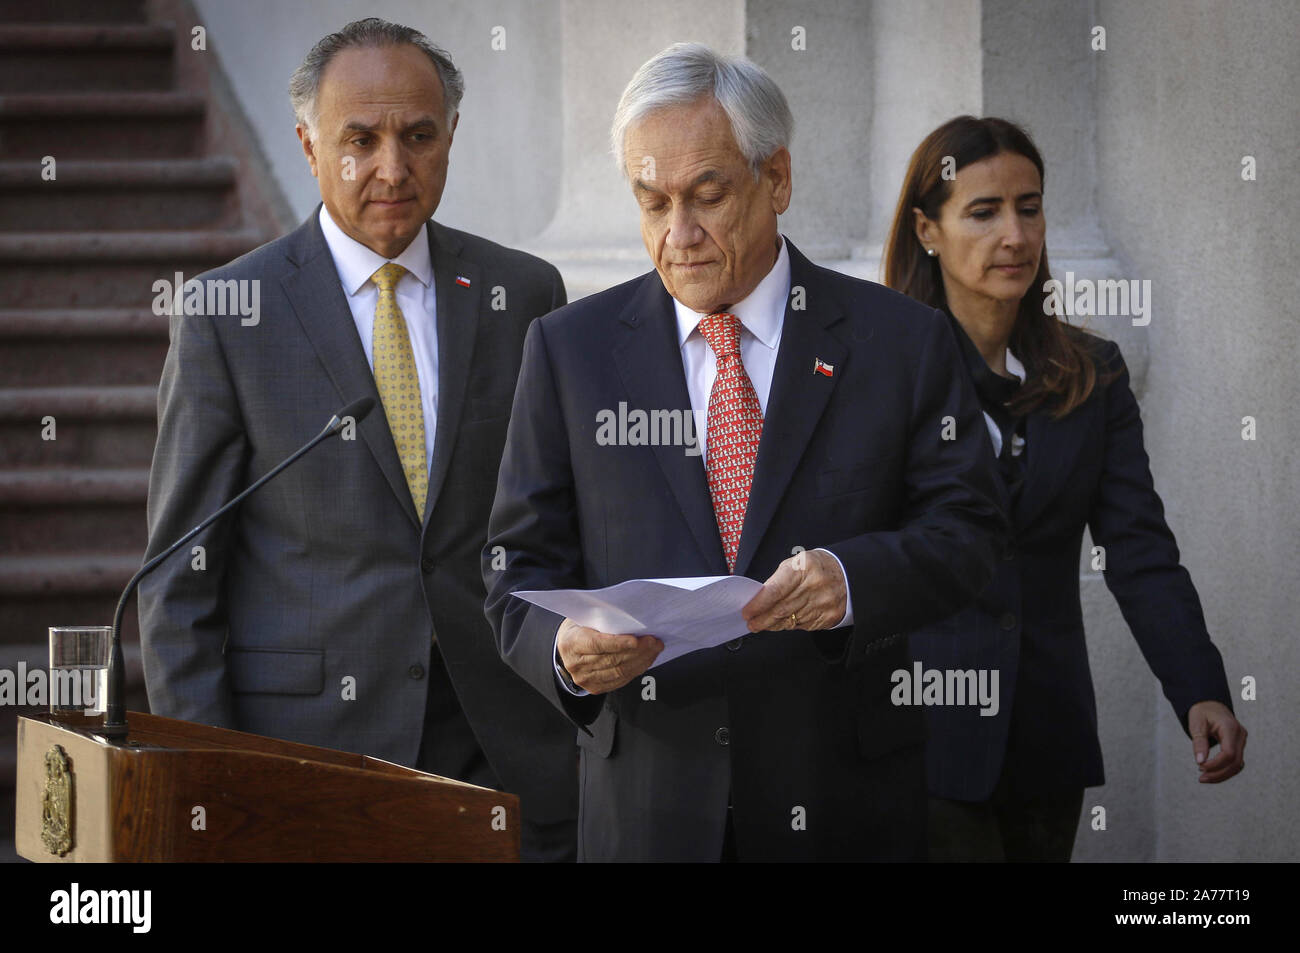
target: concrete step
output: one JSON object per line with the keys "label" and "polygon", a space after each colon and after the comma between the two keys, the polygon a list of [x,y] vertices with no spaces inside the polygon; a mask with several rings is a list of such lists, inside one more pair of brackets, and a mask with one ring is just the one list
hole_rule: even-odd
{"label": "concrete step", "polygon": [[69,387],[6,389],[0,390],[0,420],[49,415],[60,416],[75,420],[99,420],[115,417],[152,417],[155,412],[156,388],[151,386],[109,388],[93,387]]}
{"label": "concrete step", "polygon": [[154,386],[159,381],[168,345],[168,319],[144,309],[24,310],[0,309],[0,380],[6,388],[89,386]]}
{"label": "concrete step", "polygon": [[[129,387],[82,387],[27,388],[0,390],[0,459],[7,468],[95,467],[149,467],[156,441],[156,385]],[[53,439],[45,439],[46,417],[53,417]]]}
{"label": "concrete step", "polygon": [[144,553],[147,543],[146,510],[143,499],[126,503],[106,503],[75,505],[53,501],[49,505],[36,507],[16,507],[0,502],[0,555],[6,556],[42,554],[51,555],[89,555],[120,550],[126,547]]}
{"label": "concrete step", "polygon": [[171,86],[173,78],[172,64],[174,37],[172,24],[0,23],[0,92],[53,92],[83,90],[162,90]]}
{"label": "concrete step", "polygon": [[0,234],[0,281],[9,308],[113,308],[151,305],[158,293],[153,290],[155,280],[173,281],[176,272],[181,272],[186,280],[243,254],[260,244],[264,236],[252,229],[213,231],[65,233],[30,233]]}
{"label": "concrete step", "polygon": [[206,102],[202,95],[183,92],[51,92],[0,94],[0,158],[27,159],[54,156],[57,160],[71,158],[181,157],[202,154]]}
{"label": "concrete step", "polygon": [[49,441],[41,439],[40,417],[21,420],[0,419],[0,459],[13,466],[107,466],[150,465],[157,436],[156,425],[151,415],[148,419],[142,418],[77,421],[57,417],[57,440]]}
{"label": "concrete step", "polygon": [[143,22],[146,17],[146,0],[38,0],[0,0],[0,22],[11,23],[52,22],[91,23],[108,23]]}
{"label": "concrete step", "polygon": [[[4,593],[0,602],[0,652],[13,643],[47,645],[49,626],[110,625],[120,593],[143,560],[132,554],[93,554],[89,556],[40,557],[54,564],[58,570],[40,578],[53,586],[45,590]],[[123,633],[138,645],[138,620],[134,596],[124,618]],[[33,562],[31,558],[0,556],[0,567],[6,563]],[[60,588],[65,580],[73,580],[74,589]],[[48,648],[42,656],[48,661]],[[31,578],[34,569],[23,577]]]}
{"label": "concrete step", "polygon": [[[142,563],[143,549],[138,552],[118,552],[0,556],[0,594],[6,604],[13,600],[25,599],[34,600],[49,597],[92,597],[117,596]],[[69,620],[50,621],[45,625],[110,624],[112,620],[112,604],[108,613],[86,618],[68,616]],[[28,641],[5,629],[5,642]]]}
{"label": "concrete step", "polygon": [[231,228],[237,226],[239,213],[235,191],[238,164],[233,157],[217,156],[196,159],[66,160],[55,162],[52,179],[44,178],[42,163],[34,160],[0,161],[0,231],[96,231],[161,229]]}
{"label": "concrete step", "polygon": [[151,309],[136,308],[80,309],[0,309],[0,343],[26,338],[69,337],[83,336],[90,338],[117,339],[160,338],[164,340],[168,337],[168,320],[166,316],[154,314]]}
{"label": "concrete step", "polygon": [[145,511],[149,473],[147,468],[111,469],[62,468],[43,469],[0,470],[0,555],[87,555],[106,552],[143,551],[147,543]]}
{"label": "concrete step", "polygon": [[[129,551],[44,555],[0,555],[0,652],[12,654],[14,646],[48,646],[48,627],[56,625],[110,625],[121,591],[143,562],[143,547],[139,552]],[[123,622],[124,640],[138,646],[138,618],[133,597]],[[48,649],[43,653],[38,650],[34,657],[48,659]]]}

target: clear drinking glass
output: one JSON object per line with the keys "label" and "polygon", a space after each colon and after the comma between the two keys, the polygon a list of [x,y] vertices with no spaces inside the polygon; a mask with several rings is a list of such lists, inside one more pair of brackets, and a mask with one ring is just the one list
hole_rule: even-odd
{"label": "clear drinking glass", "polygon": [[112,630],[110,626],[49,627],[49,691],[51,719],[71,726],[102,724],[106,708],[108,668]]}

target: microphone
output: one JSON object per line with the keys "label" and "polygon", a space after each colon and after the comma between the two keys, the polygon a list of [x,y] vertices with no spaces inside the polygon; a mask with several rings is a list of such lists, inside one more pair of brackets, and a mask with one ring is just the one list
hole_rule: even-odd
{"label": "microphone", "polygon": [[110,658],[108,667],[105,722],[97,733],[112,741],[120,741],[128,735],[125,716],[125,669],[121,641],[121,625],[128,600],[143,578],[182,546],[323,441],[339,433],[350,418],[353,423],[360,423],[373,409],[375,402],[372,397],[363,397],[352,402],[333,415],[322,430],[307,443],[141,567],[129,581],[117,605],[113,621]]}

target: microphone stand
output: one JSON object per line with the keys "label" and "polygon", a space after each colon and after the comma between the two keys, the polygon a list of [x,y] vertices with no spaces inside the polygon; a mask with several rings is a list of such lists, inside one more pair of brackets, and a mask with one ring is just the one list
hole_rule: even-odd
{"label": "microphone stand", "polygon": [[319,444],[342,430],[347,417],[359,423],[374,406],[373,398],[366,397],[353,402],[333,416],[323,430],[302,447],[160,553],[144,564],[129,581],[120,598],[114,614],[107,682],[107,700],[104,724],[96,733],[111,741],[120,742],[125,739],[128,729],[125,716],[125,667],[121,641],[121,623],[130,597],[142,579],[168,557],[237,505]]}

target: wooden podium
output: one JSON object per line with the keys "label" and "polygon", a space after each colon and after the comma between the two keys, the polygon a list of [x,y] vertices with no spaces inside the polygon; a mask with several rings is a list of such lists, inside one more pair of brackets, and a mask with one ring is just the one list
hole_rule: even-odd
{"label": "wooden podium", "polygon": [[69,727],[43,717],[18,719],[15,847],[21,856],[36,862],[176,861],[180,862],[517,861],[519,850],[518,797],[359,755],[145,714],[130,712],[128,739],[116,746],[87,728]]}

